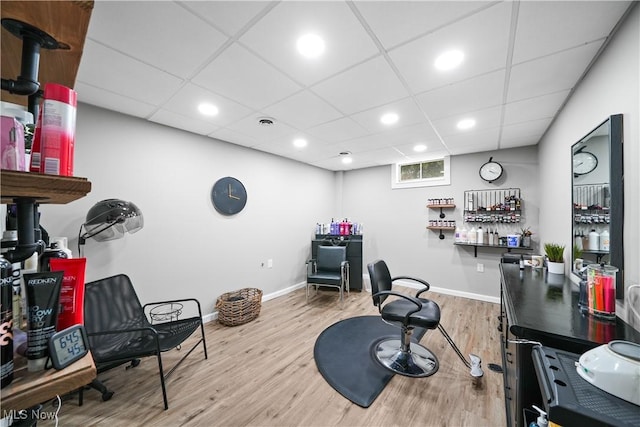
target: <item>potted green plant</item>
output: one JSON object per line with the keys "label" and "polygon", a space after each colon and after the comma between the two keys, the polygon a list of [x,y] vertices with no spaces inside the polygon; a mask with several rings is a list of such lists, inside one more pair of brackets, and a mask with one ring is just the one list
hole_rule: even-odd
{"label": "potted green plant", "polygon": [[521,246],[523,247],[527,247],[527,248],[531,246],[531,240],[532,232],[529,227],[525,228],[521,228]]}
{"label": "potted green plant", "polygon": [[564,254],[565,246],[563,245],[552,243],[547,243],[544,245],[545,253],[548,259],[548,269],[549,273],[556,274],[564,274]]}

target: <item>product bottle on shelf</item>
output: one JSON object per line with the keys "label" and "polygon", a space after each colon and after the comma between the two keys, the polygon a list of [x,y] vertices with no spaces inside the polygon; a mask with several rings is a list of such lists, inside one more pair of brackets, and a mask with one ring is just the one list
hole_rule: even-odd
{"label": "product bottle on shelf", "polygon": [[471,230],[468,233],[468,243],[473,244],[475,244],[477,241],[477,232],[475,228],[475,227],[472,226]]}
{"label": "product bottle on shelf", "polygon": [[484,232],[481,226],[479,226],[477,230],[477,236],[476,240],[477,244],[483,244],[485,243],[484,238]]}
{"label": "product bottle on shelf", "polygon": [[591,251],[598,251],[600,248],[600,236],[595,229],[592,229],[588,236],[588,249]]}
{"label": "product bottle on shelf", "polygon": [[600,246],[600,251],[609,251],[610,249],[610,240],[609,233],[607,229],[605,229],[600,235],[600,240],[599,244]]}
{"label": "product bottle on shelf", "polygon": [[460,243],[468,243],[468,232],[466,226],[463,224],[460,234]]}

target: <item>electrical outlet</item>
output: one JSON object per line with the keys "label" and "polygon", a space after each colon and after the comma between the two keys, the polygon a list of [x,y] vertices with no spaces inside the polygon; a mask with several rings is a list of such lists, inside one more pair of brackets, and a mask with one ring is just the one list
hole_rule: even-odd
{"label": "electrical outlet", "polygon": [[483,273],[484,271],[484,265],[481,263],[477,263],[477,272]]}

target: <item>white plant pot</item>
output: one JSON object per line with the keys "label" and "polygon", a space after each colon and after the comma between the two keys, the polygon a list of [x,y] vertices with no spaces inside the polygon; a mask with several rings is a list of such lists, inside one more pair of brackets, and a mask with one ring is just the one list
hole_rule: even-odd
{"label": "white plant pot", "polygon": [[552,274],[560,274],[564,275],[564,263],[554,262],[550,262],[549,260],[548,265],[548,272]]}

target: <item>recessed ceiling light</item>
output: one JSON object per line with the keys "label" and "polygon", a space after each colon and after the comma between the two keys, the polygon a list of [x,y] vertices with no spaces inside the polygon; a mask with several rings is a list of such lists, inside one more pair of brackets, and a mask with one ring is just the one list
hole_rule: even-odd
{"label": "recessed ceiling light", "polygon": [[414,146],[413,149],[416,152],[423,152],[427,150],[427,146],[424,144],[418,144]]}
{"label": "recessed ceiling light", "polygon": [[469,118],[468,119],[464,119],[459,121],[457,124],[457,128],[461,130],[467,130],[474,127],[476,123],[475,119]]}
{"label": "recessed ceiling light", "polygon": [[297,40],[297,48],[300,54],[306,57],[311,58],[315,58],[320,56],[324,52],[325,48],[325,44],[323,39],[319,36],[315,34],[310,33],[302,36]]}
{"label": "recessed ceiling light", "polygon": [[307,146],[307,142],[305,139],[301,138],[298,138],[293,141],[293,145],[298,148],[302,148]]}
{"label": "recessed ceiling light", "polygon": [[352,153],[349,151],[342,151],[344,152],[340,152],[339,154],[342,159],[341,160],[343,164],[348,164],[352,163],[353,160],[351,156]]}
{"label": "recessed ceiling light", "polygon": [[437,69],[445,71],[453,69],[457,67],[461,64],[464,59],[464,52],[457,50],[452,50],[443,53],[439,56],[435,60],[434,64]]}
{"label": "recessed ceiling light", "polygon": [[198,105],[198,111],[202,114],[208,116],[213,116],[217,115],[219,111],[217,107],[215,105],[208,103],[202,103]]}
{"label": "recessed ceiling light", "polygon": [[380,117],[381,124],[382,123],[388,125],[394,124],[399,120],[399,116],[395,113],[387,113]]}

